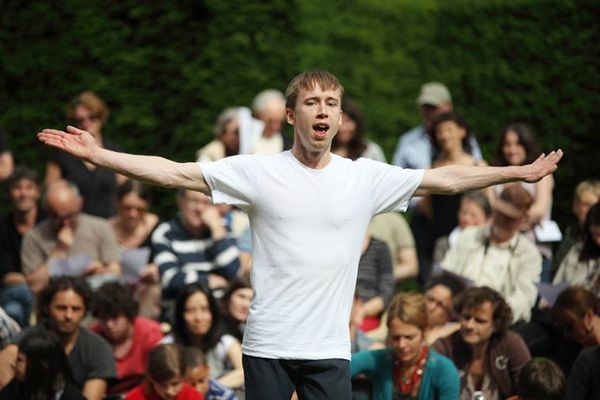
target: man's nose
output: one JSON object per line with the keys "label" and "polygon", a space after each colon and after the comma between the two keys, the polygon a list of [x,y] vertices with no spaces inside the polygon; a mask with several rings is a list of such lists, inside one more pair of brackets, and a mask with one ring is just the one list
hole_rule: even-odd
{"label": "man's nose", "polygon": [[327,109],[324,103],[320,102],[319,101],[317,108],[317,112],[318,116],[326,116],[327,114],[326,109]]}

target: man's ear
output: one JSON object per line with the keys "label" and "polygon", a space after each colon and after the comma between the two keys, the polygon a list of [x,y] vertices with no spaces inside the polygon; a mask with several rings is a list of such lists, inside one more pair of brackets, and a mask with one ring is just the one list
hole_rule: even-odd
{"label": "man's ear", "polygon": [[287,123],[293,126],[295,123],[295,115],[294,111],[290,108],[286,108],[286,119]]}
{"label": "man's ear", "polygon": [[591,326],[593,321],[594,313],[592,309],[587,309],[584,315],[584,319],[586,328],[589,326]]}

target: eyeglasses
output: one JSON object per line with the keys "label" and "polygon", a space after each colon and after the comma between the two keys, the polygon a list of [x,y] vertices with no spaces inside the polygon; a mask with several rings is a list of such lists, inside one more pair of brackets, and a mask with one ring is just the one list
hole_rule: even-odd
{"label": "eyeglasses", "polygon": [[432,304],[446,312],[448,312],[450,311],[450,307],[446,306],[445,304],[431,296],[426,295],[425,298],[427,302]]}
{"label": "eyeglasses", "polygon": [[74,121],[77,125],[80,125],[87,121],[91,122],[95,122],[99,120],[100,118],[99,116],[94,114],[95,115],[91,115],[83,117],[75,118]]}
{"label": "eyeglasses", "polygon": [[49,217],[53,220],[57,222],[61,222],[69,220],[73,220],[79,213],[79,211],[75,211],[62,216],[51,212],[49,213]]}
{"label": "eyeglasses", "polygon": [[148,208],[149,207],[144,206],[140,206],[126,205],[123,204],[119,207],[125,212],[136,211],[139,213],[143,213],[147,212]]}

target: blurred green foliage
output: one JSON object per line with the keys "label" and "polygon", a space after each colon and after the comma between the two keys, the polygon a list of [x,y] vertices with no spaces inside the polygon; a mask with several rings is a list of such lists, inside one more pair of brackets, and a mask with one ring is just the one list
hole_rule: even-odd
{"label": "blurred green foliage", "polygon": [[[211,139],[214,119],[223,108],[234,105],[249,105],[254,94],[268,87],[284,90],[291,77],[306,68],[325,68],[336,74],[345,86],[347,95],[361,102],[368,120],[369,132],[391,158],[398,136],[419,122],[415,99],[421,84],[435,79],[449,85],[457,109],[471,124],[490,162],[500,130],[511,121],[525,121],[533,127],[546,149],[562,147],[567,153],[556,176],[555,214],[562,223],[568,220],[573,185],[587,177],[598,177],[600,163],[595,153],[600,145],[596,132],[600,107],[600,8],[596,0],[429,0],[261,1],[177,0],[169,2],[142,2],[130,0],[112,2],[0,0],[0,123],[9,133],[16,161],[44,170],[46,150],[36,142],[35,132],[44,127],[64,127],[66,102],[81,90],[92,89],[107,101],[113,113],[103,131],[130,152],[162,155],[179,161],[192,160],[196,150]],[[155,209],[166,217],[174,211],[173,192],[159,189]]]}

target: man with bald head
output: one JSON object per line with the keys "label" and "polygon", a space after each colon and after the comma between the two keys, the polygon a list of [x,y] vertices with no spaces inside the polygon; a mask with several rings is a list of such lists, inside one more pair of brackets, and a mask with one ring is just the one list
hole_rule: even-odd
{"label": "man with bald head", "polygon": [[251,111],[244,107],[240,107],[240,154],[276,154],[291,147],[291,143],[281,132],[285,116],[285,97],[279,90],[273,89],[267,89],[258,93],[254,98],[252,102]]}
{"label": "man with bald head", "polygon": [[[74,185],[63,179],[50,184],[45,191],[44,202],[48,218],[24,236],[21,251],[22,267],[32,291],[36,294],[46,285],[51,274],[49,263],[61,266],[60,262],[75,256],[88,256],[90,260],[81,273],[87,276],[120,276],[119,251],[117,241],[115,236],[107,221],[101,218],[89,215],[81,212],[83,201]],[[54,268],[52,273],[57,275],[74,273]]]}

